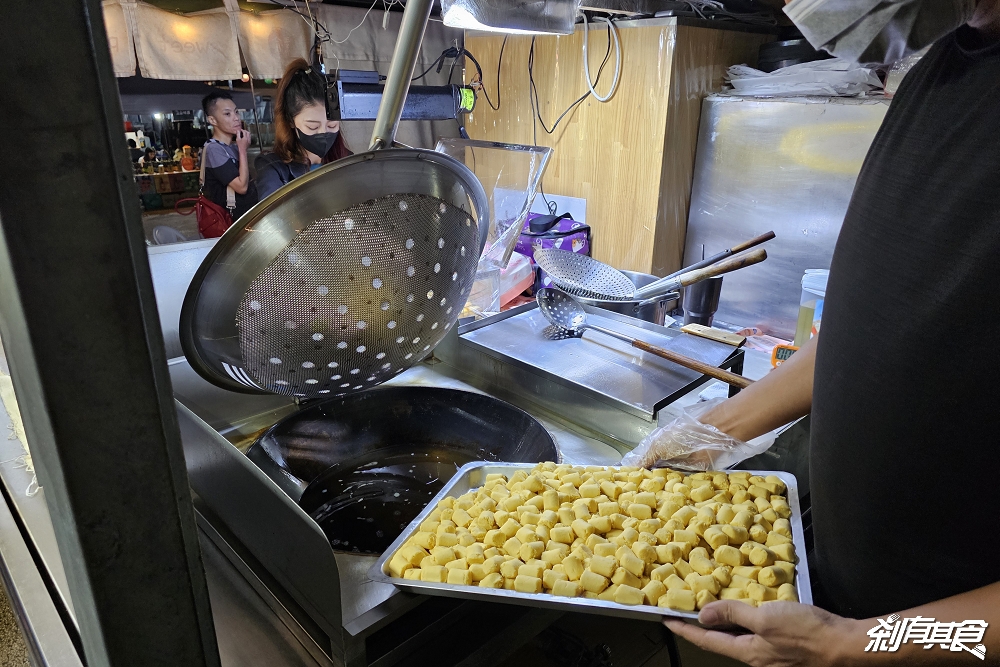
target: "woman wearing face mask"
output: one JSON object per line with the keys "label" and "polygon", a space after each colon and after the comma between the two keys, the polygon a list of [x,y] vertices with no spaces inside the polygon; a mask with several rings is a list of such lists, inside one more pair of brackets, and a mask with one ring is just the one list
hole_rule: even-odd
{"label": "woman wearing face mask", "polygon": [[255,162],[257,189],[262,200],[290,181],[322,165],[352,154],[340,132],[339,110],[328,108],[326,97],[326,82],[324,76],[303,59],[295,59],[287,69],[279,85],[275,107],[275,139],[273,152],[259,156]]}

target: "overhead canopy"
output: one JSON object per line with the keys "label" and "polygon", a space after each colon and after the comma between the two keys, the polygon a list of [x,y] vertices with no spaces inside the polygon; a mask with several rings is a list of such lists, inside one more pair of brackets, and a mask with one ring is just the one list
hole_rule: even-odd
{"label": "overhead canopy", "polygon": [[[235,0],[222,0],[224,7],[186,14],[173,13],[136,0],[103,0],[104,18],[116,77],[133,77],[139,71],[144,78],[203,81],[240,79],[244,65],[254,78],[278,78],[294,58],[309,58],[315,33],[309,21],[289,10],[253,12],[241,10]],[[314,3],[310,9],[330,36],[323,43],[323,56],[328,68],[377,69],[383,73],[387,72],[402,15],[398,12],[368,11],[360,8]],[[447,28],[438,22],[429,22],[417,66],[425,67],[456,40],[462,41],[463,31]]]}

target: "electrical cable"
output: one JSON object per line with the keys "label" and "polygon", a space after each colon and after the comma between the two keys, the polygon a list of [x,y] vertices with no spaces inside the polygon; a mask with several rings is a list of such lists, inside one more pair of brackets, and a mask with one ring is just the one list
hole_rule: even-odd
{"label": "electrical cable", "polygon": [[292,0],[293,11],[301,17],[309,25],[310,29],[316,30],[315,25],[315,20],[312,16],[311,11],[308,5],[308,0],[306,0],[306,8],[309,15],[307,17],[300,12],[296,3],[295,0]]}
{"label": "electrical cable", "polygon": [[583,37],[583,56],[585,80],[586,80],[589,90],[596,100],[603,103],[609,101],[616,90],[618,84],[621,71],[621,51],[620,40],[617,28],[609,18],[601,16],[595,17],[595,20],[601,20],[607,23],[611,32],[614,37],[616,56],[615,75],[609,91],[605,96],[601,96],[595,89],[595,84],[591,82],[589,66],[588,49],[588,34],[589,32],[586,13],[582,13],[584,26]]}
{"label": "electrical cable", "polygon": [[[489,96],[483,81],[483,71],[481,65],[471,53],[463,48],[461,50],[463,55],[473,62],[477,71],[477,77],[469,84],[474,84],[478,82],[488,103],[492,109],[499,110],[499,101],[500,97],[499,86],[500,64],[502,61],[503,45],[500,56],[500,61],[498,64],[498,85],[497,89],[498,101],[497,105],[493,104]],[[449,84],[451,78],[449,75]]]}
{"label": "electrical cable", "polygon": [[771,12],[736,12],[728,10],[723,3],[716,0],[679,0],[680,4],[686,6],[687,10],[701,18],[707,20],[734,21],[753,25],[774,26],[779,23]]}
{"label": "electrical cable", "polygon": [[486,90],[486,84],[483,80],[483,71],[476,59],[471,56],[473,55],[466,50],[466,54],[476,65],[476,69],[479,73],[479,84],[483,91],[483,95],[486,99],[486,103],[495,111],[500,111],[500,70],[503,66],[503,51],[507,46],[507,38],[510,35],[504,35],[503,42],[500,46],[500,57],[497,61],[497,104],[493,107],[493,100],[490,99],[490,95]]}
{"label": "electrical cable", "polygon": [[461,55],[461,51],[456,47],[450,47],[442,52],[422,73],[411,78],[411,82],[413,82],[423,78],[433,69],[437,66],[437,71],[440,72],[444,60],[448,58],[457,58]]}
{"label": "electrical cable", "polygon": [[496,82],[497,88],[497,105],[494,107],[489,97],[484,83],[482,83],[482,89],[488,103],[495,111],[499,111],[501,103],[501,74],[502,62],[504,51],[507,41],[509,35],[505,35],[501,48],[498,61]]}
{"label": "electrical cable", "polygon": [[[304,3],[311,22],[315,23],[315,18],[314,18],[309,5],[309,0],[304,0]],[[296,5],[295,4],[294,0],[293,1],[293,5]]]}
{"label": "electrical cable", "polygon": [[[529,99],[532,103],[533,117],[537,117],[539,123],[547,134],[553,134],[561,121],[565,117],[579,104],[592,94],[589,90],[572,103],[567,108],[557,119],[550,128],[547,127],[540,111],[541,106],[536,83],[533,77],[533,67],[535,48],[535,38],[532,38],[532,43],[529,51],[528,62],[529,84]],[[594,82],[595,86],[599,81],[604,68],[609,60],[612,41],[609,26],[608,45],[606,53],[598,72],[597,78]],[[533,134],[536,140],[534,142],[537,146],[537,137],[533,129]]]}
{"label": "electrical cable", "polygon": [[440,73],[445,60],[449,58],[454,59],[449,73],[448,84],[452,81],[454,70],[459,58],[464,56],[472,62],[476,69],[476,75],[469,85],[478,85],[492,110],[499,110],[501,101],[500,78],[502,71],[502,60],[507,40],[505,35],[499,55],[497,71],[497,101],[495,105],[487,92],[483,79],[483,70],[481,65],[474,55],[463,47],[450,47],[444,51],[423,71],[412,78],[411,83],[423,78],[435,68]]}
{"label": "electrical cable", "polygon": [[332,35],[327,29],[319,20],[312,16],[308,16],[297,10],[297,5],[293,6],[286,5],[278,0],[263,0],[269,3],[285,9],[298,15],[308,22],[311,20],[310,24],[316,31],[316,37],[320,42],[332,41]]}
{"label": "electrical cable", "polygon": [[383,8],[384,8],[382,24],[383,30],[386,30],[388,25],[388,19],[390,10],[395,4],[399,4],[405,8],[405,6],[401,0],[390,0],[387,2],[383,0]]}
{"label": "electrical cable", "polygon": [[[529,86],[529,100],[531,104],[532,116],[533,144],[537,146],[537,122],[541,124],[547,134],[553,134],[561,121],[565,117],[591,94],[589,90],[568,106],[556,120],[553,124],[551,129],[546,127],[545,123],[540,114],[540,101],[533,75],[533,70],[535,42],[535,38],[532,38],[528,59]],[[610,57],[612,37],[610,32],[612,28],[609,24],[608,44],[605,56],[598,71],[594,86],[599,83],[602,72]],[[557,205],[547,199],[543,187],[539,183],[539,191],[550,215],[556,215]]]}
{"label": "electrical cable", "polygon": [[[383,24],[385,30],[390,9],[396,4],[405,5],[401,0],[375,0],[365,13],[360,23],[352,28],[342,40],[335,40],[332,34],[313,14],[308,0],[304,0],[308,15],[299,11],[296,0],[290,0],[291,5],[285,4],[279,0],[261,0],[288,10],[300,16],[314,29],[316,46],[320,43],[328,42],[336,44],[343,44],[347,42],[355,31],[364,25],[376,5],[381,1],[384,9]],[[335,55],[339,67],[339,57]]]}
{"label": "electrical cable", "polygon": [[343,44],[349,39],[353,32],[362,26],[366,21],[369,15],[379,1],[380,0],[374,0],[372,4],[367,11],[363,17],[361,22],[356,26],[350,30],[343,40],[335,40],[331,38],[331,42],[335,44]]}

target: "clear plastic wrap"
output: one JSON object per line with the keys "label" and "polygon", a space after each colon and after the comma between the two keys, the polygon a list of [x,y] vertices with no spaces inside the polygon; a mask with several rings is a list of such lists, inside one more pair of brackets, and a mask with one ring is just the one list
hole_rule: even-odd
{"label": "clear plastic wrap", "polygon": [[791,97],[798,96],[850,96],[862,94],[882,87],[882,83],[872,69],[850,62],[834,58],[796,64],[766,73],[744,65],[734,65],[728,68],[727,76],[737,95],[750,96]]}
{"label": "clear plastic wrap", "polygon": [[501,269],[485,267],[480,263],[472,289],[461,317],[472,316],[478,318],[486,317],[499,312],[501,307],[500,297],[501,293]]}
{"label": "clear plastic wrap", "polygon": [[637,447],[622,458],[622,464],[628,466],[651,467],[658,462],[672,468],[701,471],[726,469],[750,457],[766,451],[774,442],[776,436],[769,434],[759,437],[748,443],[731,437],[713,426],[703,423],[697,418],[725,400],[720,398],[694,404],[684,409],[681,415],[668,424],[651,432]]}
{"label": "clear plastic wrap", "polygon": [[906,75],[926,53],[929,49],[929,47],[904,58],[894,63],[888,72],[885,85],[885,92],[888,97],[893,96]]}
{"label": "clear plastic wrap", "polygon": [[500,303],[502,307],[533,285],[535,276],[534,270],[527,256],[514,252],[506,267],[500,273]]}
{"label": "clear plastic wrap", "polygon": [[439,140],[435,150],[465,163],[483,185],[490,204],[490,226],[486,244],[479,262],[479,272],[506,268],[521,232],[552,152],[552,148],[460,139],[447,138]]}

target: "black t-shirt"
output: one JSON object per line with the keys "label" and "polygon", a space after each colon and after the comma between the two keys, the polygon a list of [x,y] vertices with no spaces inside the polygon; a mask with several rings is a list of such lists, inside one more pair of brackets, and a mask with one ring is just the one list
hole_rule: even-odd
{"label": "black t-shirt", "polygon": [[858,618],[891,613],[1000,581],[1000,383],[1000,361],[996,341],[1000,321],[1000,43],[984,47],[975,30],[965,27],[939,41],[905,78],[872,145],[858,179],[833,258],[816,361],[812,421],[811,479],[816,571],[833,611]]}
{"label": "black t-shirt", "polygon": [[[239,176],[239,153],[235,144],[225,144],[212,138],[204,146],[202,159],[205,160],[205,173],[204,194],[209,200],[227,210],[227,185]],[[235,193],[235,209],[230,212],[234,221],[238,219],[257,202],[258,198],[254,182],[250,180],[246,194]]]}

